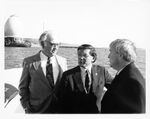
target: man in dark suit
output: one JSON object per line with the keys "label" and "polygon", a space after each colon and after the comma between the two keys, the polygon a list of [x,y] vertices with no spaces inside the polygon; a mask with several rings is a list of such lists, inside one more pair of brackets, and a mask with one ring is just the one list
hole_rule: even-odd
{"label": "man in dark suit", "polygon": [[46,32],[42,33],[39,39],[40,44],[43,48],[38,53],[32,56],[25,58],[23,62],[23,68],[22,75],[20,80],[19,89],[19,93],[21,97],[21,103],[26,113],[55,113],[57,109],[56,108],[57,97],[56,97],[55,93],[58,87],[58,85],[62,76],[63,71],[67,70],[67,64],[66,59],[60,56],[56,55],[59,45],[58,47],[58,42],[55,41],[57,40],[54,40],[50,31],[44,31]]}
{"label": "man in dark suit", "polygon": [[144,113],[145,111],[145,80],[142,75],[138,69],[135,65],[134,62],[136,58],[136,49],[133,43],[130,41],[126,39],[117,39],[110,44],[110,53],[108,57],[109,57],[110,62],[110,66],[114,68],[114,69],[118,71],[115,78],[114,79],[106,92],[102,100],[102,113]]}
{"label": "man in dark suit", "polygon": [[92,64],[96,61],[97,57],[97,55],[94,47],[88,44],[84,44],[80,46],[79,46],[77,50],[78,54],[78,66],[67,71],[63,73],[58,92],[59,102],[59,107],[60,105],[59,112],[62,113],[99,113],[101,109],[101,101],[103,93],[104,90],[103,90],[106,83],[110,83],[112,81],[112,77],[111,76],[105,68],[101,66]]}

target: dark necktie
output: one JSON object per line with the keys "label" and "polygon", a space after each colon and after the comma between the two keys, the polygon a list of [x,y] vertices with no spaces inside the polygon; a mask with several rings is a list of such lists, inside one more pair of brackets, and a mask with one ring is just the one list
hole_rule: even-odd
{"label": "dark necktie", "polygon": [[48,58],[46,68],[46,78],[48,79],[49,83],[53,89],[54,86],[54,82],[53,73],[53,69],[51,61],[50,63],[50,58]]}
{"label": "dark necktie", "polygon": [[86,71],[85,80],[85,87],[88,94],[90,87],[89,82],[90,82],[89,78],[88,71]]}

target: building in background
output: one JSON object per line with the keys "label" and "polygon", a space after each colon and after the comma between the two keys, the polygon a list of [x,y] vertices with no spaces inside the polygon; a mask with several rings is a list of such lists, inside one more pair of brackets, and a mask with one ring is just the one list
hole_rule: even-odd
{"label": "building in background", "polygon": [[20,18],[19,17],[15,15],[11,15],[7,20],[4,27],[5,42],[5,46],[10,47],[8,46],[13,47],[31,47],[31,42],[25,39],[24,36],[24,28],[23,23],[22,23]]}

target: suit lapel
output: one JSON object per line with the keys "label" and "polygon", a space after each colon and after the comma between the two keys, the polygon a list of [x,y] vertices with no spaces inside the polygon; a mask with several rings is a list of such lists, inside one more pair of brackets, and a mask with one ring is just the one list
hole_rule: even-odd
{"label": "suit lapel", "polygon": [[59,77],[57,78],[61,78],[61,77],[63,73],[63,64],[61,63],[64,63],[60,60],[59,56],[56,55],[55,57],[56,59],[57,64],[58,62],[59,72]]}
{"label": "suit lapel", "polygon": [[99,84],[98,81],[98,74],[96,65],[93,65],[91,71],[92,84],[93,92],[97,91],[96,90],[97,85]]}
{"label": "suit lapel", "polygon": [[56,81],[55,86],[56,88],[59,83],[61,79],[62,75],[62,71],[60,65],[59,67],[59,72],[57,80]]}
{"label": "suit lapel", "polygon": [[57,55],[55,56],[56,60],[57,64],[58,64],[59,72],[57,80],[55,86],[56,87],[58,83],[59,83],[63,73],[62,64],[60,63],[62,63]]}
{"label": "suit lapel", "polygon": [[36,55],[35,55],[33,64],[34,68],[39,76],[41,76],[39,78],[44,81],[47,86],[50,87],[48,80],[44,74],[43,70],[41,66],[40,52]]}
{"label": "suit lapel", "polygon": [[[75,80],[76,85],[77,84],[78,89],[82,92],[84,91],[84,88],[81,76],[81,70],[79,66],[77,66],[75,70],[75,75],[74,73],[73,77]],[[94,93],[96,90],[96,88],[98,84],[98,80],[99,82],[98,77],[97,69],[96,65],[93,65],[91,71],[91,76],[92,82],[91,87]]]}
{"label": "suit lapel", "polygon": [[33,65],[35,70],[38,70],[39,66],[41,65],[40,52],[36,54],[33,60]]}

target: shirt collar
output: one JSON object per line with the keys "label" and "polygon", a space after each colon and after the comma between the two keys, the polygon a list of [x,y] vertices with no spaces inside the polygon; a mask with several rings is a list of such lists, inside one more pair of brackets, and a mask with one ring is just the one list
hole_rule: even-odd
{"label": "shirt collar", "polygon": [[[49,58],[41,51],[40,54],[41,61],[46,60]],[[54,58],[54,57],[53,55],[50,59],[51,59],[52,62]]]}
{"label": "shirt collar", "polygon": [[126,65],[117,72],[116,75],[120,75],[119,74],[126,66],[130,64],[129,62],[127,65]]}
{"label": "shirt collar", "polygon": [[85,67],[80,67],[81,71],[85,72],[87,69],[90,74],[91,72],[92,65],[87,66],[89,67],[83,68]]}

